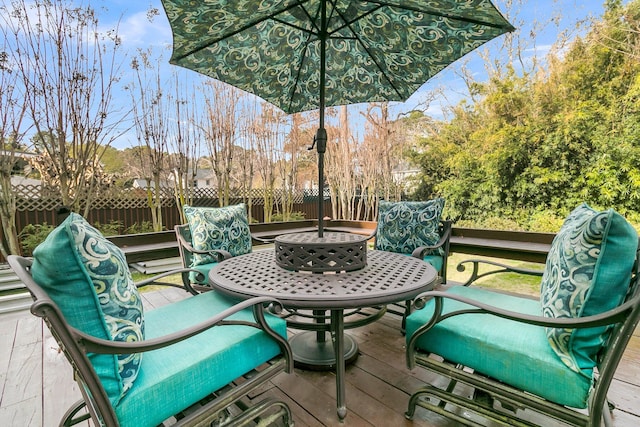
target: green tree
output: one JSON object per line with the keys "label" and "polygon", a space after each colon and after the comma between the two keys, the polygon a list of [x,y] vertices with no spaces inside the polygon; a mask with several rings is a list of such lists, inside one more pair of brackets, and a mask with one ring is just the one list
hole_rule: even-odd
{"label": "green tree", "polygon": [[[640,1],[636,0],[623,6],[620,1],[608,1],[603,19],[594,22],[584,37],[576,39],[560,57],[558,53],[549,55],[545,72],[519,74],[509,66],[491,77],[487,83],[469,83],[475,103],[464,102],[452,109],[452,119],[437,126],[438,130],[422,139],[420,148],[414,154],[423,171],[416,195],[440,194],[447,198],[447,212],[453,218],[481,222],[483,218],[501,216],[526,229],[534,224],[551,223],[583,201],[599,207],[612,207],[629,215],[637,215],[640,172],[640,97]],[[545,212],[550,221],[538,220]]]}

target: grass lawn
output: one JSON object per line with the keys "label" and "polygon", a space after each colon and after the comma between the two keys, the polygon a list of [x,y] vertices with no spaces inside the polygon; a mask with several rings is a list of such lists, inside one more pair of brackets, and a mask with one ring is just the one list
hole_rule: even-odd
{"label": "grass lawn", "polygon": [[[182,285],[182,279],[180,274],[177,274],[165,277],[159,280],[162,282],[178,284]],[[135,283],[151,277],[154,275],[146,275],[137,271],[132,271],[132,278]],[[158,285],[147,285],[140,289],[140,292],[148,292],[157,290],[166,289],[166,286]]]}
{"label": "grass lawn", "polygon": [[[478,280],[474,285],[505,291],[533,296],[539,298],[540,277],[525,275],[514,273],[500,273]],[[488,260],[516,267],[534,270],[544,270],[544,264],[484,257],[460,253],[454,253],[449,256],[447,276],[448,281],[463,283],[469,278],[472,266],[469,264],[466,271],[460,272],[456,269],[458,263],[464,260],[477,259]],[[485,266],[480,268],[480,272],[491,271],[490,266]]]}

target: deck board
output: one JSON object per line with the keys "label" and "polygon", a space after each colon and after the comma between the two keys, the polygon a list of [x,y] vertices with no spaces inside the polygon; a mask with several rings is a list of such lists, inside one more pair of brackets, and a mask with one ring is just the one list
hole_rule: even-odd
{"label": "deck board", "polygon": [[[42,380],[44,397],[43,404],[43,420],[57,420],[61,419],[65,411],[73,404],[82,398],[78,384],[73,379],[73,372],[63,353],[59,349],[57,343],[46,328],[43,336],[42,351],[43,366],[42,373]],[[82,426],[89,426],[88,422],[80,425]],[[60,384],[66,385],[60,388]]]}
{"label": "deck board", "polygon": [[31,316],[24,316],[10,323],[9,334],[3,336],[9,337],[11,346],[6,365],[7,370],[3,378],[2,395],[0,402],[0,425],[40,426],[42,421],[42,381],[41,374],[42,370],[41,343],[42,326],[40,320]]}
{"label": "deck board", "polygon": [[[360,355],[354,364],[346,368],[346,397],[348,414],[344,424],[337,420],[335,404],[335,374],[331,372],[318,372],[295,369],[292,375],[281,374],[250,398],[257,399],[272,397],[283,400],[289,404],[297,427],[388,426],[453,427],[455,423],[419,407],[413,421],[405,420],[404,415],[410,394],[426,382],[443,384],[443,378],[420,368],[409,371],[405,366],[404,337],[399,333],[400,321],[398,316],[387,314],[380,320],[364,327],[346,331],[358,341]],[[56,425],[68,407],[81,397],[78,387],[73,380],[71,369],[48,331],[39,319],[25,312],[0,317],[0,426],[21,426],[46,427]],[[610,392],[611,400],[618,405],[613,417],[615,427],[634,427],[640,424],[640,327],[634,335],[615,376]],[[142,293],[146,311],[188,296],[185,292],[174,288]],[[299,332],[291,329],[291,334]]]}

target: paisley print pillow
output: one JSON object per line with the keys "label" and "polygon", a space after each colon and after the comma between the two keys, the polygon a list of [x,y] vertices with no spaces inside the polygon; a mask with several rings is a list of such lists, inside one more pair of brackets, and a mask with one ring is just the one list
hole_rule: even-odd
{"label": "paisley print pillow", "polygon": [[[192,244],[195,249],[206,251],[214,249],[220,249],[225,250],[233,256],[241,255],[251,252],[251,237],[246,209],[244,203],[230,206],[218,208],[184,206],[184,212],[188,222],[192,238]],[[203,254],[194,254],[191,267],[219,261],[214,256]]]}
{"label": "paisley print pillow", "polygon": [[392,202],[380,201],[376,234],[376,249],[386,251],[410,254],[417,248],[421,246],[431,246],[436,244],[440,238],[439,231],[439,222],[441,218],[445,202],[442,197],[423,202]]}
{"label": "paisley print pillow", "polygon": [[[138,341],[144,339],[144,320],[142,302],[133,281],[124,255],[121,250],[107,239],[78,214],[72,213],[63,223],[51,232],[45,241],[34,250],[32,272],[33,279],[47,291],[52,300],[58,305],[70,325],[92,336],[113,341]],[[89,357],[114,407],[131,387],[136,379],[142,359],[142,353],[124,355],[90,354]]]}
{"label": "paisley print pillow", "polygon": [[[598,314],[616,307],[622,302],[626,295],[629,285],[638,242],[638,236],[634,228],[620,215],[612,209],[599,212],[591,208],[586,204],[582,204],[571,212],[553,241],[547,260],[541,284],[541,303],[544,316],[552,318],[575,318]],[[552,348],[565,364],[573,370],[590,376],[596,361],[597,352],[608,336],[606,326],[601,328],[575,329],[547,328],[547,337]]]}

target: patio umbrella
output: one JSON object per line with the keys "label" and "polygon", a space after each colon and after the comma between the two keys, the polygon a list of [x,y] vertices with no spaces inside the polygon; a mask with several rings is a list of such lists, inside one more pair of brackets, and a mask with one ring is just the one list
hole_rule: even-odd
{"label": "patio umbrella", "polygon": [[489,0],[162,0],[173,34],[173,50],[170,63],[191,69],[257,95],[288,113],[319,109],[319,125],[314,141],[318,155],[319,191],[319,238],[323,232],[323,206],[324,156],[327,138],[324,120],[324,107],[367,102],[390,101],[404,101],[429,79],[454,61],[490,40],[514,29]]}

